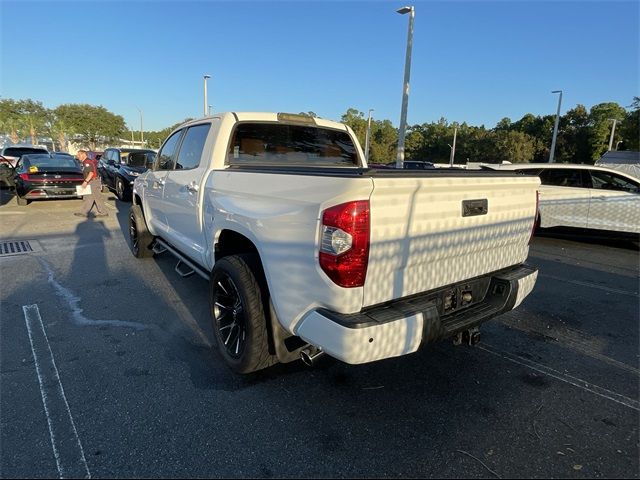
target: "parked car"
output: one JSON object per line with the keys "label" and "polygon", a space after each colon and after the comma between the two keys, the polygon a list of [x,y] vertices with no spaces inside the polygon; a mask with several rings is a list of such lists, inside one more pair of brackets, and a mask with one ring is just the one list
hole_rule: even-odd
{"label": "parked car", "polygon": [[31,154],[48,154],[49,152],[46,147],[34,145],[13,145],[9,146],[6,146],[0,149],[0,156],[4,157],[12,166],[16,166],[17,162],[22,155]]}
{"label": "parked car", "polygon": [[103,185],[114,191],[119,200],[128,200],[131,198],[132,186],[136,177],[147,170],[148,166],[154,162],[156,153],[152,150],[140,149],[128,149],[110,148],[105,150],[98,164],[98,169]]}
{"label": "parked car", "polygon": [[92,160],[99,161],[101,158],[103,154],[103,152],[97,151],[87,151],[87,158],[91,159]]}
{"label": "parked car", "polygon": [[580,164],[542,164],[486,165],[493,169],[514,171],[522,174],[540,176],[541,184],[539,196],[539,212],[538,223],[541,228],[564,227],[621,232],[640,234],[640,182],[632,176],[622,172],[607,168]]}
{"label": "parked car", "polygon": [[0,156],[0,189],[5,187],[9,188],[13,188],[15,185],[14,174],[15,176],[15,169],[10,160]]}
{"label": "parked car", "polygon": [[168,251],[178,258],[177,272],[184,277],[196,272],[210,282],[209,295],[215,341],[226,363],[236,372],[245,373],[299,359],[309,363],[324,352],[346,363],[359,364],[412,353],[428,343],[452,337],[458,342],[477,343],[480,324],[519,305],[534,287],[538,270],[526,264],[536,213],[538,178],[506,172],[435,169],[408,172],[389,169],[369,169],[353,131],[344,124],[293,114],[229,112],[184,123],[170,134],[158,154],[154,167],[136,178],[128,228],[133,255],[141,259]]}
{"label": "parked car", "polygon": [[406,161],[406,159],[403,163],[403,168],[411,170],[421,170],[434,169],[436,168],[432,162],[420,161]]}
{"label": "parked car", "polygon": [[76,187],[83,182],[83,175],[81,166],[75,159],[64,156],[48,154],[28,154],[21,157],[16,166],[14,177],[16,197],[18,205],[27,205],[31,200],[44,199],[78,198]]}

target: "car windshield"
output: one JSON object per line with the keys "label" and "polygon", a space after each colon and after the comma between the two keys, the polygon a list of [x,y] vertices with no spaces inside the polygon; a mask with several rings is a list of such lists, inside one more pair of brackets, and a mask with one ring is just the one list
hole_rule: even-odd
{"label": "car windshield", "polygon": [[39,169],[52,168],[79,168],[79,166],[75,159],[67,156],[49,155],[30,155],[22,159],[22,166],[28,169],[35,167]]}
{"label": "car windshield", "polygon": [[297,165],[320,166],[359,166],[355,145],[347,132],[333,129],[308,126],[264,122],[266,123],[240,123],[236,128],[228,153],[229,164],[263,165]]}
{"label": "car windshield", "polygon": [[155,152],[133,152],[128,155],[127,160],[127,166],[136,167],[144,167],[148,164],[153,164],[156,155]]}
{"label": "car windshield", "polygon": [[48,152],[47,150],[42,148],[28,147],[9,147],[4,149],[4,156],[19,157],[23,155],[32,154],[47,154]]}

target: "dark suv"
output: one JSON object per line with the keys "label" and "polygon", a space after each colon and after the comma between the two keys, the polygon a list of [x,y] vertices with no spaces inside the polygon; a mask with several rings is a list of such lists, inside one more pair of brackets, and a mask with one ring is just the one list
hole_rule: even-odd
{"label": "dark suv", "polygon": [[109,148],[104,151],[97,165],[99,174],[103,184],[115,192],[118,198],[123,201],[131,198],[132,189],[133,183],[136,177],[147,170],[148,166],[153,163],[156,154],[153,150],[139,149],[113,148]]}

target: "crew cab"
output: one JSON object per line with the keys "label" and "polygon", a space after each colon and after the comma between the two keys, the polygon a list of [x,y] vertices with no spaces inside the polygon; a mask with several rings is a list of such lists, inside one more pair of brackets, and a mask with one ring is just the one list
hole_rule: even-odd
{"label": "crew cab", "polygon": [[308,363],[323,353],[354,365],[412,353],[429,342],[453,337],[454,341],[475,343],[478,325],[519,305],[534,287],[538,271],[525,263],[536,215],[539,178],[507,172],[479,171],[369,169],[353,131],[343,124],[294,114],[229,112],[188,122],[175,129],[163,144],[151,169],[136,178],[129,218],[131,249],[136,258],[148,257],[168,251],[179,259],[175,270],[182,276],[196,273],[207,279],[214,337],[223,358],[235,372],[246,373],[301,358]]}

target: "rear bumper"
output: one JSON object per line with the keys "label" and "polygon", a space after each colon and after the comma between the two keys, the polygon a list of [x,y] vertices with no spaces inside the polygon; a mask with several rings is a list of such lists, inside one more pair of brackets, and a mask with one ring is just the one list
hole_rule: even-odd
{"label": "rear bumper", "polygon": [[[40,199],[51,199],[55,198],[59,199],[70,198],[82,198],[77,195],[76,184],[62,187],[56,186],[34,186],[25,191],[25,190],[18,189],[18,194],[24,198],[33,200]],[[77,185],[81,185],[80,181]]]}
{"label": "rear bumper", "polygon": [[[444,339],[474,327],[502,313],[516,308],[532,290],[537,278],[537,269],[524,264],[468,281],[367,309],[357,314],[343,315],[323,309],[312,310],[305,316],[296,330],[296,334],[309,343],[322,349],[328,354],[347,363],[358,364],[399,356],[415,352],[424,344]],[[466,292],[472,292],[477,299],[465,305],[462,296]],[[447,299],[461,307],[446,310]]]}

